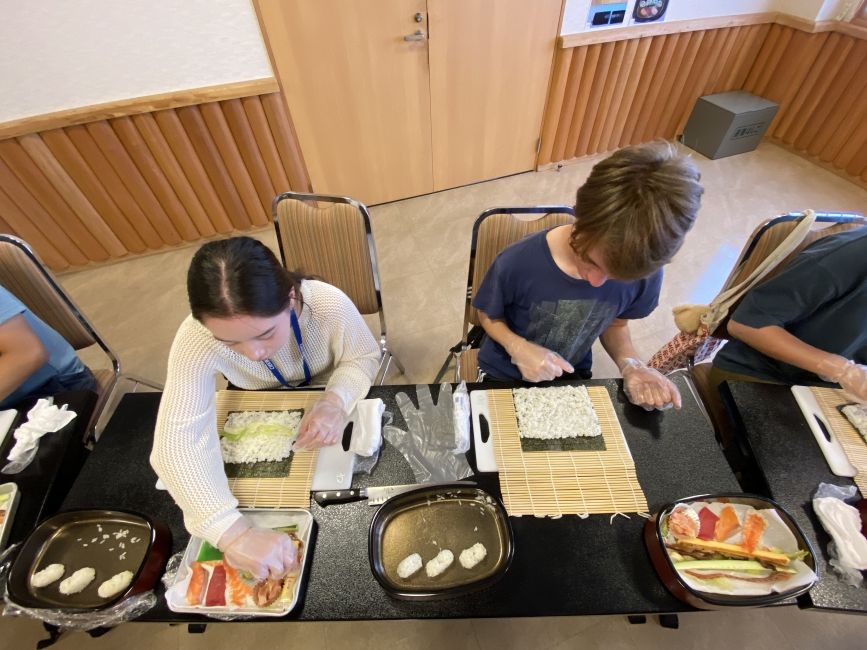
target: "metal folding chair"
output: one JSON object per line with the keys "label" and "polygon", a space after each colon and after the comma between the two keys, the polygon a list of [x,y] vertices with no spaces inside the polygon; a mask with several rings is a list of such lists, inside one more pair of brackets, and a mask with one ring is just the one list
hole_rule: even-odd
{"label": "metal folding chair", "polygon": [[473,227],[467,285],[465,295],[465,311],[461,340],[451,348],[434,382],[439,384],[453,361],[455,365],[454,381],[478,381],[479,371],[477,362],[478,350],[484,335],[476,310],[472,305],[472,301],[489,268],[500,251],[530,234],[574,222],[574,208],[567,206],[537,206],[535,207],[491,208],[481,213]]}
{"label": "metal folding chair", "polygon": [[137,377],[121,374],[120,360],[60,285],[55,278],[27,243],[12,235],[0,234],[0,284],[14,295],[38,317],[62,336],[77,351],[97,345],[107,357],[110,368],[91,368],[97,382],[98,400],[87,429],[85,442],[96,439],[110,416],[113,395],[121,379],[144,385],[156,390],[161,390],[162,386]]}
{"label": "metal folding chair", "polygon": [[[363,315],[377,314],[379,319],[381,360],[374,383],[383,384],[392,360],[402,374],[405,368],[388,348],[385,317],[381,297],[381,287],[375,246],[371,229],[369,212],[364,204],[347,197],[287,192],[277,195],[273,202],[273,216],[281,258],[284,266],[318,276],[345,292]],[[318,203],[325,203],[327,207],[318,207]]]}

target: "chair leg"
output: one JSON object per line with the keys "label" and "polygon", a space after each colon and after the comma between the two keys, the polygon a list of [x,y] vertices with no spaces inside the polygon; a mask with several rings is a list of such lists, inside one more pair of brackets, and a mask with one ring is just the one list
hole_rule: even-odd
{"label": "chair leg", "polygon": [[374,381],[375,385],[383,385],[389,369],[391,362],[394,357],[391,353],[386,351],[384,355],[381,363],[380,368]]}
{"label": "chair leg", "polygon": [[450,365],[451,365],[453,359],[453,355],[450,351],[436,376],[433,383],[438,385],[446,374]]}

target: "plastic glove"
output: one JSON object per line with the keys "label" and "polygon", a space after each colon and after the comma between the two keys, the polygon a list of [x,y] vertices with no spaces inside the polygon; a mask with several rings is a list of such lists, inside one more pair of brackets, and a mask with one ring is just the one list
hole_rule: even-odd
{"label": "plastic glove", "polygon": [[415,407],[407,394],[398,392],[395,399],[406,423],[407,432],[392,426],[386,426],[383,431],[384,437],[403,454],[412,468],[416,481],[420,483],[431,481],[456,481],[471,475],[472,471],[464,454],[456,451],[454,412],[454,403],[451,385],[445,383],[441,385],[438,402],[435,406],[428,385],[417,385],[416,390],[419,406]]}
{"label": "plastic glove", "polygon": [[313,449],[333,444],[339,441],[342,437],[348,418],[343,401],[337,394],[330,392],[325,392],[321,398],[304,414],[299,426],[299,433],[293,447],[297,449]]}
{"label": "plastic glove", "polygon": [[247,519],[243,517],[235,522],[221,537],[218,544],[226,562],[233,567],[250,573],[259,580],[270,578],[279,579],[298,566],[297,548],[288,535],[268,529],[253,527]]}
{"label": "plastic glove", "polygon": [[555,352],[522,338],[518,337],[506,348],[512,362],[519,370],[524,380],[531,382],[549,381],[558,378],[565,372],[571,373],[575,371],[572,365]]}
{"label": "plastic glove", "polygon": [[838,355],[831,355],[820,362],[817,369],[817,374],[822,378],[830,382],[839,383],[842,388],[858,402],[867,403],[867,366],[859,364]]}
{"label": "plastic glove", "polygon": [[676,409],[680,409],[682,404],[680,394],[675,384],[656,370],[647,366],[638,359],[628,358],[621,369],[624,385],[624,392],[631,403],[648,411],[656,409],[663,410],[673,405]]}

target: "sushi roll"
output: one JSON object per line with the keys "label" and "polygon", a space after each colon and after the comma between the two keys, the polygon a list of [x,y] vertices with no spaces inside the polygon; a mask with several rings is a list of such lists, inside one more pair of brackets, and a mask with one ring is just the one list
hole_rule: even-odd
{"label": "sushi roll", "polygon": [[59,586],[60,593],[67,595],[75,594],[80,592],[88,586],[95,578],[95,570],[89,566],[76,571],[69,577],[62,581]]}
{"label": "sushi roll", "polygon": [[132,572],[127,570],[115,575],[101,584],[98,589],[98,595],[102,598],[110,598],[125,590],[131,583],[134,576]]}
{"label": "sushi roll", "polygon": [[408,578],[420,569],[421,569],[423,564],[421,556],[417,553],[413,553],[402,560],[397,567],[397,573],[400,578],[404,579]]}
{"label": "sushi roll", "polygon": [[31,578],[31,587],[38,588],[44,587],[58,580],[65,573],[65,568],[63,564],[54,563],[33,574]]}
{"label": "sushi roll", "polygon": [[443,549],[438,554],[438,555],[428,562],[425,567],[427,576],[431,578],[436,577],[443,573],[454,562],[454,555],[449,549]]}
{"label": "sushi roll", "polygon": [[462,551],[459,556],[459,563],[466,569],[472,569],[486,557],[487,551],[484,545],[477,542],[472,546]]}

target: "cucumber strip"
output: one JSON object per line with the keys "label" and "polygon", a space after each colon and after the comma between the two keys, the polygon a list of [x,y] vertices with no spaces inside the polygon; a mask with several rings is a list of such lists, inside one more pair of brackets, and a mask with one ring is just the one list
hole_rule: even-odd
{"label": "cucumber strip", "polygon": [[686,570],[704,570],[727,571],[752,572],[766,572],[769,570],[759,562],[751,560],[687,560],[674,563],[674,568],[679,571]]}

